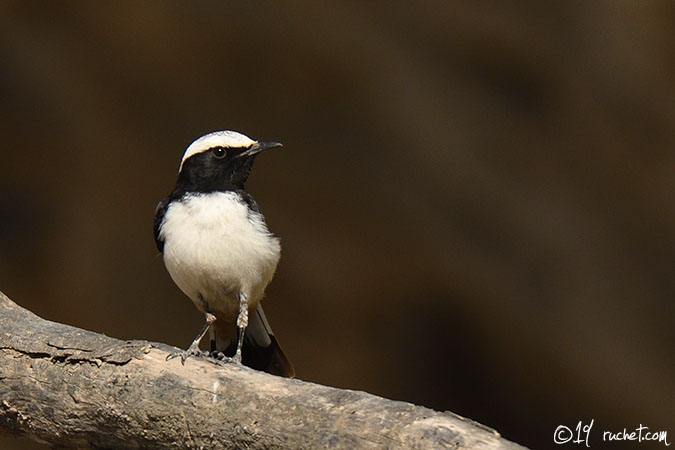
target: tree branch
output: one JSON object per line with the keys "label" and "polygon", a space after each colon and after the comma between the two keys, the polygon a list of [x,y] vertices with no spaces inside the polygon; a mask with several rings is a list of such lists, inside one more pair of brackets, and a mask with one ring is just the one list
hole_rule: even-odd
{"label": "tree branch", "polygon": [[99,334],[44,320],[17,305],[0,292],[0,432],[22,435],[58,446],[104,448],[244,448],[259,449],[294,448],[404,448],[517,449],[523,448],[503,439],[493,430],[450,413],[442,413],[407,403],[388,400],[362,392],[338,389],[301,381],[284,379],[236,365],[222,363],[209,358],[189,358],[184,367],[178,359],[165,361],[166,354],[177,349],[166,345],[141,341],[122,341]]}

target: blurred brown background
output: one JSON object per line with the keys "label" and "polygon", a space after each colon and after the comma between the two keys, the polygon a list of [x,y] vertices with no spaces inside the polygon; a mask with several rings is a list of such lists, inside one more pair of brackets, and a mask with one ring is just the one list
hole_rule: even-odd
{"label": "blurred brown background", "polygon": [[[202,317],[170,279],[155,248],[151,229],[155,204],[171,190],[184,148],[195,138],[212,130],[235,129],[258,139],[283,141],[284,149],[259,158],[248,186],[265,212],[269,226],[282,239],[283,257],[264,304],[270,321],[302,380],[367,391],[465,415],[495,428],[506,437],[533,448],[551,448],[554,428],[596,419],[590,445],[599,449],[602,430],[634,429],[640,424],[669,432],[675,441],[674,313],[675,275],[675,2],[657,2],[449,2],[445,0],[407,3],[227,2],[0,2],[0,122],[2,142],[0,175],[0,291],[43,317],[126,339],[148,339],[186,347],[202,325]],[[2,437],[2,449],[40,448],[22,439]]]}

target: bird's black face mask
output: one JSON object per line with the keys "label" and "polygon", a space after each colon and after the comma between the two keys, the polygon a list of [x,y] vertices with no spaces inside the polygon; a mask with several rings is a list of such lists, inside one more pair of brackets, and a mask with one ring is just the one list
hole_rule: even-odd
{"label": "bird's black face mask", "polygon": [[253,166],[254,159],[258,152],[250,154],[243,154],[250,149],[216,147],[192,156],[183,163],[176,187],[185,192],[208,192],[238,189],[243,189]]}

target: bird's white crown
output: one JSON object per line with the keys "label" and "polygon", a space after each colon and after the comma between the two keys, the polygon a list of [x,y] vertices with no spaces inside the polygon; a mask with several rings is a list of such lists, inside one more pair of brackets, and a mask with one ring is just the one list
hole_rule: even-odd
{"label": "bird's white crown", "polygon": [[242,148],[250,146],[256,142],[245,135],[234,131],[226,130],[228,131],[218,131],[207,134],[195,140],[186,150],[181,161],[179,172],[182,170],[183,163],[189,158],[194,155],[206,151],[211,148],[217,147],[230,148]]}

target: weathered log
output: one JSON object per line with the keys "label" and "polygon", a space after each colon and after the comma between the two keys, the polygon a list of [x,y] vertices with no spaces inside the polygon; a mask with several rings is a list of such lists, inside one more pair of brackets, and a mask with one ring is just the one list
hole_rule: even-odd
{"label": "weathered log", "polygon": [[145,341],[123,341],[43,319],[17,305],[0,292],[0,432],[21,435],[57,446],[100,448],[243,448],[260,449],[293,448],[410,448],[511,449],[523,448],[500,437],[495,431],[451,413],[442,413],[408,403],[388,400],[367,393],[333,388],[302,381],[281,378],[233,364],[226,364],[210,358],[189,358],[183,367],[178,359],[164,361],[174,347]]}

